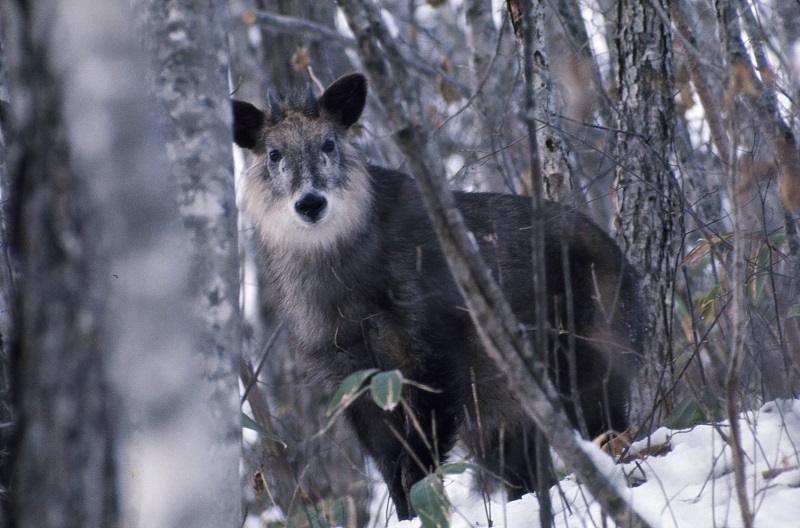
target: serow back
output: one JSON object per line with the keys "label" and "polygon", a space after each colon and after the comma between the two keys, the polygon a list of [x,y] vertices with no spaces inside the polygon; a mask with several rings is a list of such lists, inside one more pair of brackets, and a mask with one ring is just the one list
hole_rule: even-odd
{"label": "serow back", "polygon": [[[413,516],[409,488],[437,467],[458,440],[464,442],[495,482],[503,482],[511,499],[536,489],[535,426],[506,390],[505,381],[486,354],[445,261],[414,180],[406,174],[370,165],[354,143],[352,127],[358,120],[366,103],[367,85],[364,75],[353,73],[336,80],[317,98],[310,89],[282,96],[270,93],[265,111],[242,101],[233,101],[234,141],[254,154],[247,172],[244,204],[261,239],[264,270],[277,293],[277,305],[293,346],[303,355],[308,373],[335,385],[352,373],[365,368],[399,369],[405,378],[436,391],[426,391],[414,384],[404,385],[402,397],[407,404],[385,412],[365,395],[348,407],[346,414],[365,450],[373,457],[388,486],[400,520]],[[549,348],[538,352],[547,358],[550,374],[573,425],[591,439],[609,430],[622,431],[628,427],[627,404],[630,383],[641,361],[644,322],[637,275],[613,241],[584,215],[550,202],[535,213],[545,219]],[[486,261],[519,319],[526,325],[534,324],[530,227],[533,214],[529,198],[509,195],[459,192],[455,199]]]}

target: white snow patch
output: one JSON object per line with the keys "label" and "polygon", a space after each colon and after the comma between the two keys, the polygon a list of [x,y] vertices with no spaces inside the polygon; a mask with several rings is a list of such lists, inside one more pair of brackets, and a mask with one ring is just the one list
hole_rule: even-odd
{"label": "white snow patch", "polygon": [[[643,483],[633,488],[623,487],[628,501],[654,527],[671,528],[720,527],[737,528],[743,525],[739,508],[729,446],[719,434],[729,435],[729,425],[723,421],[716,430],[712,425],[700,425],[688,430],[658,429],[647,439],[634,443],[630,452],[651,453],[653,446],[668,446],[670,451],[663,455],[651,455],[614,466],[595,446],[583,446],[605,471],[613,471],[612,479],[617,485],[623,475],[646,478]],[[800,400],[777,400],[739,417],[745,456],[746,491],[756,527],[793,528],[800,525]],[[472,490],[470,474],[445,478],[446,490],[453,505],[452,526],[456,528],[488,527],[490,517],[493,526],[515,528],[538,526],[538,502],[534,494],[529,494],[516,501],[505,503],[503,493],[494,494],[488,502]],[[611,519],[603,519],[599,506],[571,474],[550,490],[556,527],[615,526]],[[373,507],[378,525],[414,528],[421,526],[419,519],[399,523],[394,516],[386,523],[386,501]],[[383,485],[374,491],[375,496],[387,496]]]}

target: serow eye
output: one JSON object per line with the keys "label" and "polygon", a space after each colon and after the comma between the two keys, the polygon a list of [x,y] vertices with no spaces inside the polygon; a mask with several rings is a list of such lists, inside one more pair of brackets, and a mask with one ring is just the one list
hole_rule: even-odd
{"label": "serow eye", "polygon": [[329,139],[328,139],[323,142],[321,149],[323,152],[328,153],[332,152],[335,148],[335,144],[333,140]]}
{"label": "serow eye", "polygon": [[282,155],[280,151],[276,150],[273,150],[269,152],[269,157],[272,162],[277,162],[281,160],[282,159]]}

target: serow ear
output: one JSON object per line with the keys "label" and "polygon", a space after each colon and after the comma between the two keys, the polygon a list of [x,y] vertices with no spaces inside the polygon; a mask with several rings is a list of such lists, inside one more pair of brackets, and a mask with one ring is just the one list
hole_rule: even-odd
{"label": "serow ear", "polygon": [[365,106],[367,93],[367,81],[364,75],[360,73],[352,73],[341,77],[332,83],[325,91],[319,99],[319,105],[322,111],[330,116],[343,127],[348,128],[358,120]]}
{"label": "serow ear", "polygon": [[232,100],[233,120],[233,140],[240,147],[252,150],[256,147],[260,133],[266,121],[266,114],[253,105],[244,101]]}

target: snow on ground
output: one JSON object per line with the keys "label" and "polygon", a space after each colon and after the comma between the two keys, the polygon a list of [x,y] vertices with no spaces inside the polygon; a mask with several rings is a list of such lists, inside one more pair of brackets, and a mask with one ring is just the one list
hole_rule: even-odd
{"label": "snow on ground", "polygon": [[[637,442],[632,447],[632,452],[655,453],[660,445],[670,450],[662,455],[648,455],[617,466],[631,479],[642,483],[630,489],[629,499],[636,510],[656,527],[716,527],[735,528],[743,525],[737,498],[730,448],[712,425],[700,425],[688,430],[658,429],[649,439]],[[777,528],[800,528],[800,400],[779,400],[765,404],[757,411],[745,413],[740,420],[745,456],[746,490],[756,527]],[[535,495],[526,495],[522,499],[505,504],[500,494],[489,503],[471,491],[468,475],[446,481],[446,489],[453,506],[451,527],[488,527],[490,517],[493,526],[515,528],[538,526],[538,503]],[[551,493],[557,527],[604,526],[599,508],[575,480],[568,476]],[[421,525],[419,520],[399,522],[394,519],[387,524],[401,528],[415,528]],[[383,526],[386,522],[385,515],[379,513],[373,526]],[[730,431],[726,421],[717,426],[725,435]],[[386,512],[385,504],[373,511]],[[615,526],[609,518],[607,526]]]}

